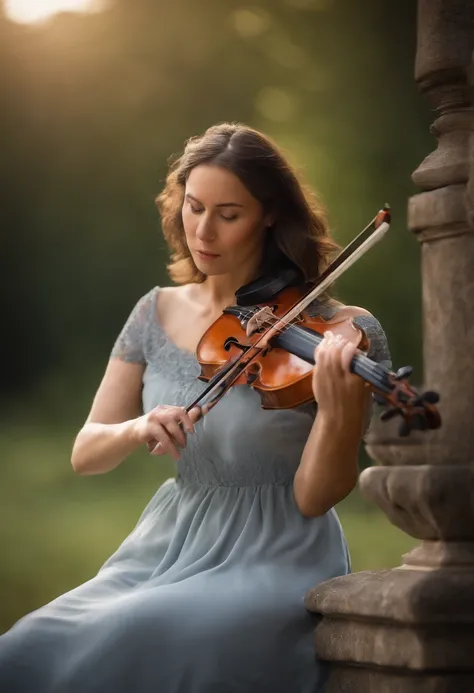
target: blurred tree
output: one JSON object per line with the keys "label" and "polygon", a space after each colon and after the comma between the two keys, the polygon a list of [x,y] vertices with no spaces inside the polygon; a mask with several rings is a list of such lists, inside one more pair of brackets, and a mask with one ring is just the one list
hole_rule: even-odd
{"label": "blurred tree", "polygon": [[0,75],[4,96],[0,127],[5,145],[0,166],[5,234],[2,309],[8,323],[9,340],[2,340],[4,361],[12,365],[2,376],[2,393],[9,398],[32,388],[54,370],[79,376],[100,373],[114,338],[136,299],[153,284],[166,282],[166,253],[153,200],[163,184],[168,156],[181,150],[184,140],[219,120],[241,120],[262,128],[284,146],[310,183],[322,192],[339,241],[345,244],[387,199],[394,207],[394,234],[339,282],[342,299],[367,306],[385,323],[397,359],[413,358],[420,365],[418,250],[416,242],[405,232],[405,205],[411,189],[409,174],[429,147],[427,121],[412,81],[415,21],[413,2],[368,0],[362,8],[349,0],[260,0],[248,6],[234,0],[177,0],[172,4],[147,0],[118,0],[106,11],[93,15],[62,14],[43,25],[22,26],[0,19],[1,58]]}

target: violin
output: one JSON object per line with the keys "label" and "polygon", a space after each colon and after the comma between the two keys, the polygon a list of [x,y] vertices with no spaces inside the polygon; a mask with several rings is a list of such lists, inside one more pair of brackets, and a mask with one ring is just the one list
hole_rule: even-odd
{"label": "violin", "polygon": [[[352,360],[351,371],[363,379],[372,390],[374,399],[378,404],[389,407],[381,415],[382,420],[387,420],[400,413],[404,419],[399,430],[400,436],[406,436],[414,429],[424,430],[438,428],[442,422],[435,405],[439,399],[438,393],[428,391],[420,395],[407,383],[413,369],[409,366],[402,367],[395,373],[366,357],[370,344],[364,332],[343,309],[331,319],[326,320],[320,316],[312,317],[305,312],[300,313],[298,320],[273,333],[272,329],[301,297],[301,290],[290,288],[279,293],[273,300],[250,309],[230,305],[204,334],[198,345],[196,354],[201,367],[200,379],[209,383],[220,376],[225,383],[226,370],[236,367],[232,385],[244,384],[252,387],[259,393],[263,409],[277,409],[292,408],[314,400],[312,385],[312,374],[315,363],[314,351],[328,329],[357,345],[359,351]],[[202,396],[188,408],[200,405]],[[203,413],[207,413],[206,406],[201,404]]]}
{"label": "violin", "polygon": [[259,393],[263,409],[291,408],[314,400],[312,388],[312,373],[315,362],[314,352],[328,329],[354,343],[358,350],[351,363],[351,371],[363,379],[372,392],[376,402],[386,407],[381,417],[384,421],[400,414],[403,420],[399,430],[400,436],[406,436],[414,429],[423,430],[440,428],[441,418],[435,405],[439,400],[439,394],[430,390],[420,395],[408,382],[413,369],[407,365],[394,372],[368,358],[369,341],[363,330],[355,324],[349,309],[343,309],[331,319],[325,320],[321,316],[311,317],[306,309],[340,275],[386,234],[390,225],[391,215],[389,206],[385,205],[359,235],[334,260],[311,287],[292,286],[295,276],[278,277],[274,280],[262,279],[236,293],[240,304],[226,307],[222,314],[203,335],[197,346],[196,355],[201,368],[199,379],[208,383],[206,389],[186,410],[200,407],[202,417],[221,399],[231,386],[244,384],[253,388]]}

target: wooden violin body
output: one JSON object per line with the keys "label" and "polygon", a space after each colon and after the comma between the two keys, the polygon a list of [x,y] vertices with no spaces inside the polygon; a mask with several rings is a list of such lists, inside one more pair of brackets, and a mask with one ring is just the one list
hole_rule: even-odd
{"label": "wooden violin body", "polygon": [[[293,325],[288,327],[284,334],[275,336],[259,357],[234,381],[234,385],[251,385],[260,395],[263,409],[291,408],[313,400],[312,377],[314,361],[314,350],[318,342],[314,337],[314,333],[321,335],[328,329],[354,343],[360,350],[365,351],[369,346],[365,333],[353,323],[352,318],[347,316],[343,309],[338,316],[326,321],[320,317],[310,317],[306,311],[300,317],[296,324],[300,331],[292,331]],[[241,309],[236,305],[227,309],[204,334],[198,345],[196,354],[201,367],[200,379],[207,382],[213,378],[223,366],[238,359],[244,350],[254,345],[261,337],[259,330],[248,337],[242,323],[249,313],[248,309]],[[281,318],[300,298],[303,293],[300,289],[293,287],[283,291],[270,301],[260,304],[259,308],[269,307],[276,318]],[[303,348],[304,356],[297,355]],[[303,335],[300,330],[308,330]]]}

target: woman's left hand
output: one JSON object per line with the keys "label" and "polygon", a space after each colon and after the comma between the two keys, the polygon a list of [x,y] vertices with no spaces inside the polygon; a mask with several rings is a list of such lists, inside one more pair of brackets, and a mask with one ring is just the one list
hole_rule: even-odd
{"label": "woman's left hand", "polygon": [[358,421],[365,414],[370,392],[363,379],[351,372],[350,367],[351,362],[358,350],[354,344],[339,335],[327,330],[324,334],[324,338],[315,350],[315,356],[316,364],[313,371],[312,387],[315,399],[318,404],[318,415],[326,417],[333,421],[350,418]]}

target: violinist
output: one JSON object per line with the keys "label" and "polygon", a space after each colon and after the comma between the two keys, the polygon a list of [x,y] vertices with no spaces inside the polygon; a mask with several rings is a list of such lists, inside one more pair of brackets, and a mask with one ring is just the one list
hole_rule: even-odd
{"label": "violinist", "polygon": [[[148,444],[151,464],[159,464],[162,455],[171,455],[176,461],[176,476],[157,489],[133,530],[94,578],[20,620],[0,641],[0,690],[13,693],[232,693],[316,693],[322,690],[323,672],[313,650],[314,617],[303,608],[304,593],[320,582],[351,571],[348,549],[334,506],[350,493],[356,483],[358,451],[370,417],[372,395],[363,380],[349,370],[358,345],[329,329],[316,349],[311,384],[311,400],[292,408],[264,409],[255,388],[236,384],[204,417],[199,406],[188,407],[206,388],[196,354],[201,339],[228,306],[235,305],[238,290],[263,276],[277,276],[290,268],[302,286],[317,280],[337,250],[321,208],[279,150],[265,135],[239,124],[220,124],[187,141],[183,154],[171,165],[165,187],[157,199],[164,235],[170,250],[169,273],[173,286],[153,288],[137,302],[116,341],[88,417],[73,445],[72,466],[79,475],[111,472],[139,447]],[[337,316],[361,328],[368,339],[368,358],[389,368],[390,356],[385,335],[377,319],[362,308],[341,305],[326,293],[308,307],[307,313],[327,320]]]}

